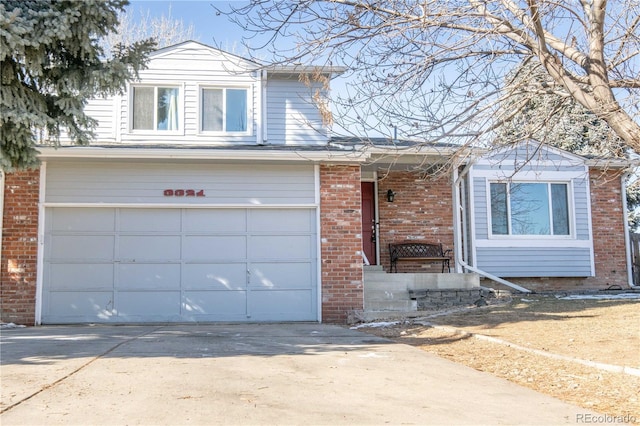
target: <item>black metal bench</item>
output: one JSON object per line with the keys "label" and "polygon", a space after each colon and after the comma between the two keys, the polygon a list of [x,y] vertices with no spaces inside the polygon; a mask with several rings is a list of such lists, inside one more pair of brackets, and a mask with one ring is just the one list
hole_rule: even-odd
{"label": "black metal bench", "polygon": [[452,250],[443,250],[442,243],[408,242],[396,243],[389,244],[390,260],[391,267],[390,272],[397,272],[397,262],[402,261],[440,262],[442,263],[442,273],[446,269],[450,273],[450,258],[449,254]]}

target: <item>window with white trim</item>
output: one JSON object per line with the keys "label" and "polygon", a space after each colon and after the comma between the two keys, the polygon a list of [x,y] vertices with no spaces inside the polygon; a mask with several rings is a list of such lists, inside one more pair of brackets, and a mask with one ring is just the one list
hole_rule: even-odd
{"label": "window with white trim", "polygon": [[132,110],[131,114],[132,122],[131,130],[173,131],[178,131],[180,127],[179,120],[180,116],[179,111],[179,99],[180,91],[178,87],[164,86],[132,86]]}
{"label": "window with white trim", "polygon": [[492,235],[499,235],[538,236],[542,235],[557,236],[570,236],[569,185],[565,183],[515,182],[505,183],[491,182],[490,187],[490,222]]}
{"label": "window with white trim", "polygon": [[200,131],[205,132],[242,133],[248,133],[248,90],[245,88],[230,88],[209,87],[205,88],[201,88],[201,104]]}

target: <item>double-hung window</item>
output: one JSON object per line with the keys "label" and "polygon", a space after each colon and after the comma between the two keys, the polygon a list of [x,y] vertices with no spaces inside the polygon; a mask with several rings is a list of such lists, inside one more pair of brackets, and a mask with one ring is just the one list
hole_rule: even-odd
{"label": "double-hung window", "polygon": [[248,90],[245,88],[236,88],[206,87],[201,89],[201,115],[200,120],[201,132],[242,133],[248,133]]}
{"label": "double-hung window", "polygon": [[180,91],[178,87],[162,86],[132,86],[132,130],[173,131],[177,131],[180,129],[179,118],[179,97]]}
{"label": "double-hung window", "polygon": [[490,183],[490,193],[491,231],[493,235],[539,236],[543,235],[556,236],[570,236],[569,187],[567,183],[514,182],[506,183],[496,183]]}

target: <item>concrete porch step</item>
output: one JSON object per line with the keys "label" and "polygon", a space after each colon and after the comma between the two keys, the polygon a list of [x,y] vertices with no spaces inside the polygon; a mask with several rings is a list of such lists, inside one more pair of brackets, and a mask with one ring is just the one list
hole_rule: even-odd
{"label": "concrete porch step", "polygon": [[417,302],[414,300],[365,300],[364,306],[365,312],[370,311],[412,311],[417,310]]}
{"label": "concrete porch step", "polygon": [[362,322],[386,321],[401,320],[408,318],[416,318],[424,316],[426,314],[424,312],[416,311],[375,311],[366,311],[358,313],[358,320]]}

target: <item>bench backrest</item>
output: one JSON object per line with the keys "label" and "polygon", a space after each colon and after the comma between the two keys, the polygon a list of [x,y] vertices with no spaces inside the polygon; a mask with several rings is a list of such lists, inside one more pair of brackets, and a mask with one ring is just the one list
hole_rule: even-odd
{"label": "bench backrest", "polygon": [[392,259],[418,257],[444,257],[444,254],[442,244],[410,242],[412,243],[389,244],[390,255]]}

